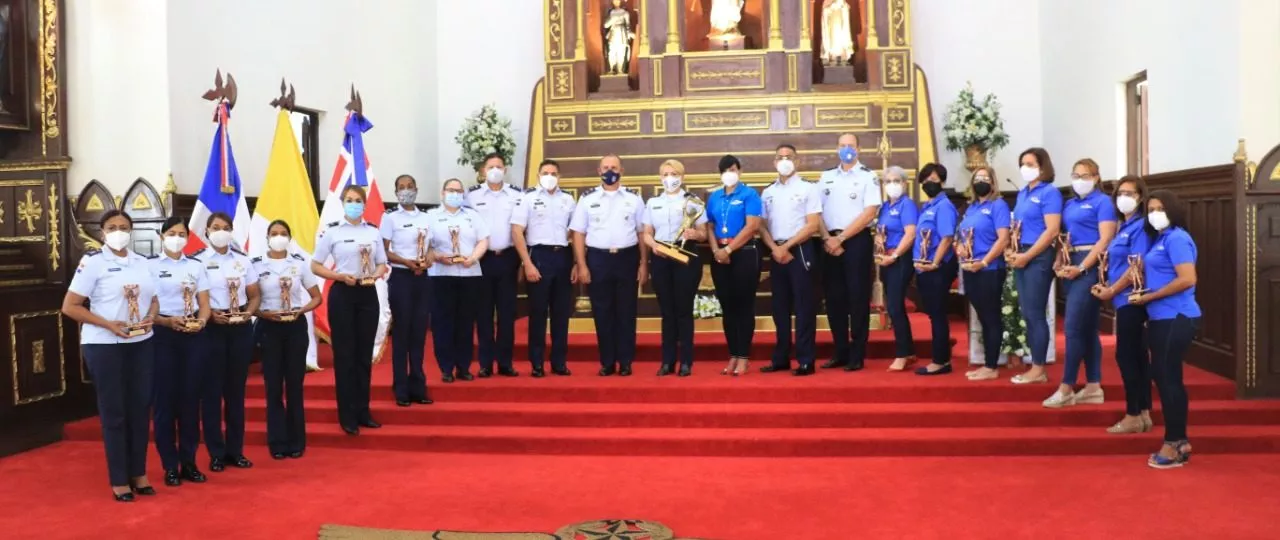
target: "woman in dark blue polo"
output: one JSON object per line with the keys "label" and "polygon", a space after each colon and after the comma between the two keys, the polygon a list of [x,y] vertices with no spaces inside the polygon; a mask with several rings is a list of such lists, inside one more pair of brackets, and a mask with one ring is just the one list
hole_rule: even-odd
{"label": "woman in dark blue polo", "polygon": [[964,290],[982,327],[982,338],[984,353],[984,366],[966,373],[967,378],[976,381],[998,379],[998,367],[1004,330],[1001,312],[1001,296],[1007,273],[1003,254],[1009,242],[1010,212],[1008,206],[994,186],[996,176],[992,167],[983,167],[974,171],[970,187],[973,197],[957,230],[958,239],[955,252],[962,269]]}
{"label": "woman in dark blue polo", "polygon": [[1056,254],[1052,248],[1059,234],[1063,201],[1060,193],[1054,185],[1054,169],[1048,153],[1042,148],[1032,148],[1023,152],[1019,158],[1021,179],[1025,184],[1018,192],[1013,214],[1014,224],[1020,224],[1020,233],[1017,238],[1016,253],[1011,251],[1006,256],[1009,266],[1013,268],[1021,315],[1027,326],[1027,338],[1031,353],[1033,364],[1027,371],[1012,377],[1013,384],[1043,383],[1048,381],[1045,369],[1050,344],[1050,331],[1046,314],[1050,291],[1055,275],[1053,267]]}
{"label": "woman in dark blue polo", "polygon": [[932,363],[916,370],[917,375],[942,375],[952,371],[950,354],[951,350],[950,329],[947,312],[947,301],[951,286],[958,272],[958,266],[951,247],[956,230],[957,212],[950,200],[944,193],[947,171],[941,164],[929,163],[922,168],[919,174],[921,189],[929,199],[921,208],[917,226],[917,239],[916,258],[922,261],[915,264],[917,285],[922,303],[931,323]]}
{"label": "woman in dark blue polo", "polygon": [[893,371],[902,371],[915,361],[912,334],[905,307],[905,295],[914,271],[912,256],[918,212],[915,202],[905,195],[906,171],[897,166],[890,166],[885,170],[882,185],[887,200],[880,207],[876,227],[884,229],[886,252],[877,262],[881,267],[880,277],[883,284],[886,308],[891,321],[895,338],[895,358],[888,370]]}
{"label": "woman in dark blue polo", "polygon": [[1195,299],[1197,246],[1185,228],[1185,208],[1177,196],[1170,191],[1160,190],[1152,193],[1147,202],[1147,228],[1156,235],[1143,260],[1145,286],[1150,292],[1131,297],[1129,302],[1146,306],[1150,341],[1151,372],[1162,403],[1165,429],[1163,448],[1149,457],[1148,464],[1154,468],[1180,467],[1190,459],[1192,449],[1186,435],[1188,399],[1183,380],[1182,362],[1199,326],[1201,311]]}
{"label": "woman in dark blue polo", "polygon": [[[1097,283],[1098,267],[1102,254],[1116,233],[1116,214],[1112,201],[1102,190],[1098,165],[1094,160],[1086,158],[1075,162],[1072,172],[1072,188],[1076,196],[1067,201],[1063,210],[1062,219],[1067,245],[1059,245],[1058,250],[1069,248],[1070,264],[1064,264],[1060,254],[1055,265],[1055,272],[1061,280],[1066,300],[1065,326],[1066,346],[1063,378],[1057,391],[1041,403],[1045,408],[1058,408],[1080,404],[1101,404],[1105,400],[1101,384],[1101,344],[1099,332],[1100,301],[1092,295],[1092,287]],[[1082,360],[1086,369],[1086,386],[1078,394],[1074,389]]]}
{"label": "woman in dark blue polo", "polygon": [[1126,406],[1125,417],[1106,430],[1110,433],[1120,434],[1148,432],[1154,426],[1149,412],[1152,406],[1150,360],[1147,344],[1147,314],[1145,306],[1129,304],[1128,297],[1132,290],[1132,284],[1128,275],[1130,255],[1143,256],[1149,249],[1151,236],[1146,229],[1145,203],[1148,192],[1144,179],[1137,176],[1127,176],[1120,179],[1114,193],[1115,206],[1123,218],[1118,231],[1107,250],[1107,284],[1095,284],[1093,294],[1101,301],[1111,301],[1115,309],[1116,359],[1124,383]]}
{"label": "woman in dark blue polo", "polygon": [[761,273],[761,254],[757,248],[756,234],[762,222],[762,202],[759,193],[752,187],[740,184],[741,162],[733,155],[724,155],[718,164],[723,186],[710,194],[706,210],[708,223],[711,230],[713,261],[711,271],[717,297],[721,305],[723,329],[729,350],[729,361],[722,374],[742,375],[747,372],[755,326],[755,300]]}

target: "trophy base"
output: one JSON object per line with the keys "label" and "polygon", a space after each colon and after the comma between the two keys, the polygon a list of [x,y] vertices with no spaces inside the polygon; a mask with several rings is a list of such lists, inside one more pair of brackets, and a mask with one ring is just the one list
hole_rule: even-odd
{"label": "trophy base", "polygon": [[376,278],[372,277],[365,277],[357,279],[357,285],[366,287],[373,286],[376,282]]}
{"label": "trophy base", "polygon": [[466,257],[459,255],[455,255],[451,257],[450,256],[449,261],[454,264],[461,264],[466,261]]}
{"label": "trophy base", "polygon": [[182,322],[182,327],[187,330],[193,331],[201,329],[201,322],[197,319],[184,319]]}
{"label": "trophy base", "polygon": [[127,337],[131,338],[140,336],[145,335],[149,332],[148,328],[144,326],[127,326],[124,330]]}
{"label": "trophy base", "polygon": [[684,264],[688,264],[692,257],[696,256],[695,254],[669,243],[663,242],[658,242],[658,246],[654,248],[654,251],[660,253],[666,257]]}
{"label": "trophy base", "polygon": [[886,255],[882,254],[877,254],[873,256],[873,259],[876,264],[880,264],[889,258]]}
{"label": "trophy base", "polygon": [[1132,291],[1128,296],[1128,301],[1131,303],[1135,303],[1141,299],[1145,294],[1149,292],[1148,290]]}
{"label": "trophy base", "polygon": [[929,258],[917,258],[912,261],[916,264],[929,265],[933,264],[933,259]]}
{"label": "trophy base", "polygon": [[240,324],[245,322],[248,320],[248,316],[244,314],[238,313],[227,313],[227,319],[230,324]]}
{"label": "trophy base", "polygon": [[289,311],[284,311],[279,313],[278,317],[281,322],[292,322],[298,319],[300,313],[296,310],[291,310]]}

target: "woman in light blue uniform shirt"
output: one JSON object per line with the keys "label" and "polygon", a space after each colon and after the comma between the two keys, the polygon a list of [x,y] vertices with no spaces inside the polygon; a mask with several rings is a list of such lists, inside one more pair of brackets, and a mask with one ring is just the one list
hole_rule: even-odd
{"label": "woman in light blue uniform shirt", "polygon": [[912,251],[918,217],[918,210],[913,200],[905,195],[906,172],[901,167],[891,166],[885,170],[883,184],[886,200],[880,207],[876,227],[884,227],[886,252],[878,263],[881,267],[880,277],[884,287],[885,306],[892,324],[895,340],[895,359],[889,368],[890,371],[904,371],[915,359],[912,334],[905,307],[905,295],[914,271]]}
{"label": "woman in light blue uniform shirt", "polygon": [[1027,371],[1012,377],[1013,384],[1043,383],[1048,381],[1045,369],[1050,342],[1050,331],[1046,314],[1050,291],[1055,275],[1053,266],[1056,255],[1053,245],[1058,236],[1061,224],[1062,198],[1054,183],[1054,169],[1048,153],[1043,148],[1031,148],[1019,155],[1020,173],[1024,186],[1018,193],[1012,219],[1021,226],[1015,254],[1009,252],[1006,262],[1013,268],[1021,315],[1027,327],[1027,338],[1031,353],[1033,364]]}
{"label": "woman in light blue uniform shirt", "polygon": [[[995,172],[991,167],[983,167],[974,171],[971,183],[973,197],[957,230],[958,238],[955,254],[960,259],[963,272],[964,292],[973,308],[981,325],[984,354],[984,367],[966,372],[967,379],[975,381],[998,379],[998,367],[1004,330],[1001,312],[1001,297],[1007,274],[1003,253],[1009,242],[1010,214],[1008,206],[994,186]],[[972,245],[966,245],[972,237]]]}
{"label": "woman in light blue uniform shirt", "polygon": [[1170,191],[1160,190],[1152,193],[1147,202],[1147,225],[1155,237],[1143,260],[1145,286],[1150,292],[1129,298],[1131,303],[1143,305],[1147,308],[1152,375],[1162,403],[1165,429],[1164,442],[1160,450],[1149,456],[1148,465],[1154,468],[1180,467],[1190,459],[1192,449],[1186,435],[1188,399],[1183,380],[1183,360],[1199,326],[1201,311],[1195,298],[1197,246],[1186,229],[1185,208],[1177,196]]}
{"label": "woman in light blue uniform shirt", "polygon": [[1152,405],[1150,363],[1147,345],[1147,314],[1144,305],[1130,305],[1127,299],[1133,288],[1128,274],[1129,268],[1128,255],[1144,255],[1149,247],[1151,237],[1146,229],[1146,214],[1144,205],[1148,191],[1144,180],[1137,176],[1127,176],[1120,179],[1114,192],[1115,204],[1122,217],[1120,228],[1107,249],[1107,284],[1094,284],[1093,293],[1100,301],[1111,301],[1115,309],[1116,360],[1124,383],[1126,406],[1125,417],[1106,430],[1110,433],[1140,433],[1150,431],[1154,424],[1149,413]]}
{"label": "woman in light blue uniform shirt", "polygon": [[[917,375],[941,375],[952,372],[950,353],[950,328],[947,311],[947,302],[951,286],[957,276],[958,265],[951,247],[956,232],[957,212],[950,200],[944,193],[947,171],[941,164],[929,163],[922,168],[919,174],[921,189],[929,199],[921,209],[918,221],[916,257],[926,262],[915,262],[917,285],[922,303],[931,323],[932,363],[916,370]],[[929,238],[928,245],[923,244],[926,234]]]}
{"label": "woman in light blue uniform shirt", "polygon": [[[676,160],[667,160],[660,165],[659,173],[665,192],[647,200],[642,221],[644,230],[642,240],[654,253],[650,269],[652,284],[657,297],[662,318],[662,364],[657,375],[666,376],[676,371],[676,360],[680,363],[678,377],[690,376],[694,357],[694,300],[704,264],[696,246],[708,237],[706,223],[705,206],[697,197],[683,189],[684,165]],[[686,242],[686,250],[695,254],[684,262],[670,259],[660,251],[658,242],[675,243]],[[690,228],[686,229],[676,238],[686,217],[686,208],[701,207],[702,211]]]}
{"label": "woman in light blue uniform shirt", "polygon": [[[1066,304],[1065,322],[1066,346],[1064,374],[1059,389],[1041,403],[1045,408],[1059,408],[1079,404],[1101,404],[1105,400],[1101,384],[1101,343],[1099,333],[1100,301],[1090,292],[1097,282],[1098,268],[1102,255],[1116,233],[1116,213],[1111,199],[1102,192],[1098,163],[1085,157],[1074,164],[1072,174],[1072,188],[1077,196],[1067,201],[1063,211],[1063,225],[1070,248],[1070,264],[1063,265],[1060,254],[1054,268],[1065,290]],[[1082,360],[1086,368],[1086,387],[1077,394],[1074,390]]]}
{"label": "woman in light blue uniform shirt", "polygon": [[81,324],[81,349],[95,388],[98,412],[102,427],[110,483],[115,501],[133,502],[136,494],[153,496],[157,492],[146,477],[147,447],[150,429],[150,408],[152,403],[154,354],[151,327],[158,308],[154,295],[155,290],[147,259],[131,250],[132,220],[120,210],[110,210],[103,215],[100,226],[104,236],[103,251],[91,251],[85,254],[70,283],[61,308],[63,314]]}

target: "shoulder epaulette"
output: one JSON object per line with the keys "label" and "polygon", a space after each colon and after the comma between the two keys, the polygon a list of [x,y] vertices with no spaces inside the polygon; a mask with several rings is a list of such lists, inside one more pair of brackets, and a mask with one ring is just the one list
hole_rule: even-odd
{"label": "shoulder epaulette", "polygon": [[536,186],[535,186],[527,188],[524,192],[527,193],[533,193],[533,192],[537,191],[538,187]]}
{"label": "shoulder epaulette", "polygon": [[235,246],[229,246],[229,251],[233,252],[237,254],[247,256],[244,252],[237,247]]}
{"label": "shoulder epaulette", "polygon": [[589,189],[582,193],[581,192],[581,196],[583,196],[591,194],[601,189],[597,186]]}
{"label": "shoulder epaulette", "polygon": [[367,226],[377,229],[379,225],[376,225],[368,221],[363,221],[362,223]]}
{"label": "shoulder epaulette", "polygon": [[861,170],[869,172],[872,172],[872,170],[864,164],[860,164],[859,167]]}
{"label": "shoulder epaulette", "polygon": [[386,209],[384,213],[387,214],[391,214],[397,211],[402,207],[398,206],[394,206]]}
{"label": "shoulder epaulette", "polygon": [[251,263],[260,263],[265,258],[262,256],[256,256],[258,257],[253,257],[250,259]]}
{"label": "shoulder epaulette", "polygon": [[485,186],[482,185],[484,184],[478,184],[469,188],[468,191],[475,191],[480,189]]}
{"label": "shoulder epaulette", "polygon": [[200,259],[190,255],[186,256],[187,259],[197,262],[202,262]]}
{"label": "shoulder epaulette", "polygon": [[160,256],[152,254],[154,255],[143,255],[144,258],[150,260],[156,259]]}
{"label": "shoulder epaulette", "polygon": [[336,221],[326,224],[326,227],[334,227],[338,226],[341,222],[339,221]]}
{"label": "shoulder epaulette", "polygon": [[306,258],[302,255],[299,253],[291,253],[290,256],[295,259],[305,262]]}
{"label": "shoulder epaulette", "polygon": [[830,168],[823,172],[827,172],[836,171],[839,167],[837,166],[835,166]]}
{"label": "shoulder epaulette", "polygon": [[91,248],[85,251],[84,257],[89,257],[98,255],[102,253],[103,252],[99,249],[97,249]]}
{"label": "shoulder epaulette", "polygon": [[207,248],[201,248],[201,249],[191,254],[189,257],[200,255],[207,251],[209,249]]}

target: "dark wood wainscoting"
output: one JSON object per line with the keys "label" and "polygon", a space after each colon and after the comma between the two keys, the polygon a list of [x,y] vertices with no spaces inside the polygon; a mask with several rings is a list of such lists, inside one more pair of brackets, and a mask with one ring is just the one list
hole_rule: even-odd
{"label": "dark wood wainscoting", "polygon": [[[1238,360],[1234,374],[1239,394],[1245,397],[1280,397],[1280,339],[1276,335],[1280,327],[1280,277],[1280,145],[1269,151],[1257,166],[1247,160],[1242,143],[1236,158],[1234,209],[1236,213],[1236,226],[1227,232],[1237,243],[1235,251],[1226,255],[1234,261],[1233,288],[1221,292],[1233,299],[1241,316],[1233,319],[1234,347]],[[1206,310],[1205,321],[1217,317],[1218,313]]]}

